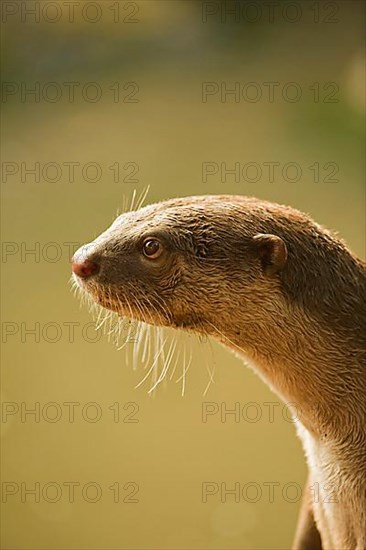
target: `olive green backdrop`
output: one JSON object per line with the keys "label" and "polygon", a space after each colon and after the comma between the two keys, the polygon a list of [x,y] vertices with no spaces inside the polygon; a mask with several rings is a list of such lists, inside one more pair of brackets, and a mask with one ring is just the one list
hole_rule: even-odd
{"label": "olive green backdrop", "polygon": [[[147,202],[183,195],[215,193],[246,194],[288,204],[310,213],[319,222],[337,231],[362,258],[365,248],[363,2],[299,2],[275,4],[232,2],[237,14],[229,15],[221,2],[168,1],[103,2],[76,4],[73,21],[64,2],[39,2],[39,19],[22,11],[22,2],[9,2],[3,15],[2,192],[3,285],[2,290],[2,489],[2,548],[18,549],[289,549],[299,507],[298,491],[307,473],[297,432],[278,399],[250,369],[223,347],[187,338],[177,346],[178,360],[174,377],[149,396],[150,380],[135,388],[146,373],[140,355],[133,370],[133,341],[120,350],[101,331],[94,333],[91,314],[70,291],[69,248],[90,241],[110,224],[124,200],[150,186]],[[182,376],[184,346],[192,357],[182,398]],[[215,381],[206,393],[209,369],[215,367]],[[129,337],[124,325],[119,345]],[[268,163],[276,163],[271,179]],[[236,407],[236,415],[224,413]],[[25,93],[33,86],[35,95]]]}

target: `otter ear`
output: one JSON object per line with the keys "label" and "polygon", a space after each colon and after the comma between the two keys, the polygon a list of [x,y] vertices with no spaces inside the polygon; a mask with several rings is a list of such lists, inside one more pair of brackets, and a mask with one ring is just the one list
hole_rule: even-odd
{"label": "otter ear", "polygon": [[287,249],[284,241],[280,237],[270,234],[256,234],[253,238],[254,247],[257,255],[261,262],[263,270],[266,275],[272,275],[283,269],[287,259]]}

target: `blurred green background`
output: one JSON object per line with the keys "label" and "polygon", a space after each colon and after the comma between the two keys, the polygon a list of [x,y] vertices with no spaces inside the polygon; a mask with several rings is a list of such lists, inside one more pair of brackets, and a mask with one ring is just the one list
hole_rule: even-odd
{"label": "blurred green background", "polygon": [[[111,223],[124,200],[150,186],[147,203],[177,196],[212,193],[247,194],[294,206],[311,214],[317,221],[337,231],[358,255],[365,257],[364,113],[364,2],[227,2],[166,1],[102,2],[76,2],[72,21],[65,2],[3,2],[2,49],[2,239],[3,243],[2,344],[2,480],[5,484],[2,508],[2,548],[19,549],[288,549],[291,544],[300,502],[282,493],[290,484],[302,486],[306,475],[305,460],[292,423],[287,420],[278,398],[239,359],[220,346],[185,338],[193,353],[183,398],[181,392],[182,345],[176,375],[150,396],[148,383],[134,389],[146,372],[141,364],[132,370],[133,342],[120,351],[102,334],[92,343],[94,331],[83,332],[93,317],[70,292],[69,243],[88,243]],[[238,501],[220,490],[202,502],[202,483],[260,487]],[[216,93],[202,100],[204,82],[232,89],[236,83],[249,94],[258,88],[263,96],[257,101]],[[207,401],[232,410],[237,402],[243,414],[238,422],[230,414],[222,421],[219,412],[202,421],[202,409]],[[91,481],[103,491],[96,503],[92,487],[84,498],[80,489]],[[21,482],[29,488],[40,483],[40,502],[22,491]],[[37,419],[20,411],[51,403]],[[299,181],[284,171],[288,162],[302,169]],[[208,381],[207,365],[216,367],[215,382],[203,396]],[[74,503],[70,503],[65,482],[76,482]],[[75,422],[69,422],[67,402],[75,402]],[[274,181],[269,181],[268,162],[277,162]],[[273,101],[268,100],[268,82],[277,82]],[[39,86],[39,96],[24,95],[24,89]],[[237,162],[242,170],[238,177],[223,172],[232,169]],[[75,100],[69,100],[67,83],[75,83]],[[209,162],[214,174],[202,177],[203,164]],[[120,485],[120,502],[115,503],[112,484]],[[302,91],[299,101],[288,100],[295,89]],[[273,422],[268,415],[268,402],[275,403]],[[269,498],[268,484],[277,483],[273,499]],[[103,415],[97,422],[89,421],[97,410]],[[98,101],[90,101],[96,89],[102,92]],[[66,163],[76,163],[74,179]],[[262,173],[257,182],[252,174],[259,166]],[[35,326],[40,337],[25,332]],[[74,323],[74,338],[69,338],[70,323]],[[40,10],[33,17],[26,8]],[[34,167],[39,177],[25,171]],[[50,482],[49,494],[41,491]],[[259,414],[257,423],[247,420]],[[59,501],[56,487],[63,488]],[[237,9],[235,16],[224,10]],[[115,102],[118,82],[120,95]]]}

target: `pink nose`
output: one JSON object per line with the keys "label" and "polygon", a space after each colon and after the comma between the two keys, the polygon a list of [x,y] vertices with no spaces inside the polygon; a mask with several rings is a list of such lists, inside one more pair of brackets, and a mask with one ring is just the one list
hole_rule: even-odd
{"label": "pink nose", "polygon": [[85,259],[80,261],[76,260],[72,260],[72,270],[74,274],[81,278],[85,279],[91,276],[96,274],[99,270],[99,264],[93,261]]}
{"label": "pink nose", "polygon": [[95,258],[95,253],[93,259],[90,259],[90,257],[92,250],[90,246],[85,246],[78,249],[71,260],[71,267],[74,274],[81,278],[86,279],[92,276],[97,274],[100,268],[99,264]]}

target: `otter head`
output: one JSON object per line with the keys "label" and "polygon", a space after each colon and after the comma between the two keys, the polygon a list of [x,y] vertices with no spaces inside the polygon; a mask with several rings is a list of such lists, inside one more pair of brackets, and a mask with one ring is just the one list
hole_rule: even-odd
{"label": "otter head", "polygon": [[151,205],[119,216],[112,225],[93,242],[80,248],[72,258],[72,269],[77,282],[98,304],[123,316],[144,321],[151,324],[185,329],[207,334],[213,333],[229,323],[233,324],[237,318],[232,311],[239,309],[241,313],[241,320],[244,325],[254,324],[280,307],[282,296],[279,290],[278,274],[286,264],[287,252],[285,243],[280,237],[261,231],[260,215],[254,215],[251,203],[234,201],[224,196],[206,196],[171,200]]}

